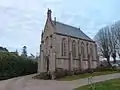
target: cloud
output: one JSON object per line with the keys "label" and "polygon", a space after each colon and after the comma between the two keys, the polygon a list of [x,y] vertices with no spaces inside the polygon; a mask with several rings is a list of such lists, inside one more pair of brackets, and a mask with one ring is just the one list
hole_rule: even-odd
{"label": "cloud", "polygon": [[12,50],[18,49],[20,52],[23,45],[27,45],[28,47],[28,52],[31,53],[36,54],[36,52],[39,52],[40,36],[41,32],[44,27],[46,16],[47,9],[50,8],[52,9],[52,16],[55,17],[53,16],[57,17],[57,21],[60,21],[73,26],[80,27],[83,32],[84,32],[92,38],[93,38],[99,29],[106,25],[112,24],[114,20],[116,21],[120,19],[119,6],[119,0],[110,0],[112,1],[106,0],[75,0],[77,1],[69,0],[1,0],[0,3],[0,45],[6,46]]}
{"label": "cloud", "polygon": [[[39,50],[36,49],[36,46],[38,47],[37,48],[39,48],[38,45],[39,46],[40,40],[40,32],[41,32],[40,28],[42,25],[40,18],[38,18],[36,14],[34,17],[34,14],[28,13],[24,13],[24,11],[22,11],[12,8],[0,7],[0,15],[2,22],[0,22],[0,42],[1,42],[0,44],[7,47],[13,47],[17,49],[20,49],[23,45],[27,45],[28,47],[32,47],[32,49],[33,50],[34,47],[35,50],[33,51],[32,51],[29,50],[29,52],[37,53],[35,52]],[[31,42],[33,43],[31,46]],[[36,44],[37,44],[39,44],[37,45]]]}

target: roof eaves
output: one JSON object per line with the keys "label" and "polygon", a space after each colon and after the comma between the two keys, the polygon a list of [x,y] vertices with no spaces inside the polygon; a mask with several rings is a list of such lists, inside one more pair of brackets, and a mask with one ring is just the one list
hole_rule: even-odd
{"label": "roof eaves", "polygon": [[95,41],[86,39],[81,38],[70,35],[65,34],[57,32],[54,33],[56,34],[65,36],[69,36],[70,37],[79,39],[91,42],[94,42],[95,44]]}

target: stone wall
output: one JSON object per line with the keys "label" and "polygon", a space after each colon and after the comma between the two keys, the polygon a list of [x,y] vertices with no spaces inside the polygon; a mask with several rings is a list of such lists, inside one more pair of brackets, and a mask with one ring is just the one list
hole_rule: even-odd
{"label": "stone wall", "polygon": [[[79,39],[67,36],[60,35],[56,35],[56,46],[55,44],[56,48],[55,46],[57,54],[56,56],[60,59],[56,59],[56,60],[58,63],[57,62],[57,67],[68,69],[67,68],[69,69],[69,53],[72,49],[72,48],[71,44],[72,46],[72,41],[75,40],[76,44],[76,57],[72,59],[74,59],[72,63],[73,65],[72,69],[73,68],[79,68],[79,61],[80,59],[79,54],[82,55],[81,50],[81,43],[83,43],[85,50],[85,58],[82,58],[82,69],[88,69],[88,54],[92,55],[91,54],[90,49],[92,46],[93,50],[93,58],[90,58],[92,63],[91,64],[92,67],[90,68],[96,68],[97,66],[96,67],[97,63],[96,65],[97,61],[96,50],[95,51],[96,47],[95,49],[95,43]],[[61,50],[62,45],[61,47],[62,39],[65,38],[67,43],[67,54],[66,56],[62,56],[61,54],[62,50],[61,52],[62,48]],[[87,43],[88,45],[88,52],[87,49]]]}

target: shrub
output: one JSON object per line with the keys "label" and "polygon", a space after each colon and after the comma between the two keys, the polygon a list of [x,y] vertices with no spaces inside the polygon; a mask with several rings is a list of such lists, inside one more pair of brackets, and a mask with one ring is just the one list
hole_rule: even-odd
{"label": "shrub", "polygon": [[74,68],[73,70],[73,74],[76,75],[77,75],[81,73],[81,69],[80,71],[79,68]]}
{"label": "shrub", "polygon": [[37,62],[27,59],[26,59],[22,57],[9,52],[0,52],[0,80],[8,79],[14,77],[25,75],[32,74],[37,72]]}
{"label": "shrub", "polygon": [[97,72],[98,72],[111,71],[117,71],[117,68],[115,67],[97,67],[97,68],[93,70]]}
{"label": "shrub", "polygon": [[43,72],[33,77],[35,79],[42,79],[46,80],[51,79],[51,75],[46,72]]}
{"label": "shrub", "polygon": [[65,76],[69,76],[74,74],[74,72],[73,71],[65,70],[64,73],[65,71]]}
{"label": "shrub", "polygon": [[61,68],[57,68],[54,73],[55,75],[55,77],[56,79],[66,76],[66,72],[64,71],[67,71]]}

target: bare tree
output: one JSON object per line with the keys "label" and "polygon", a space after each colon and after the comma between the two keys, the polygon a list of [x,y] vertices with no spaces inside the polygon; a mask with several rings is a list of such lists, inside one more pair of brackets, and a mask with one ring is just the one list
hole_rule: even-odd
{"label": "bare tree", "polygon": [[109,30],[109,37],[110,41],[109,39],[111,51],[112,52],[111,55],[114,60],[114,63],[116,63],[116,58],[117,54],[116,56],[117,52],[117,41],[118,41],[116,36],[117,34],[115,25],[112,25]]}
{"label": "bare tree", "polygon": [[95,38],[96,42],[98,46],[99,53],[102,54],[103,57],[107,59],[108,64],[110,65],[110,60],[109,60],[111,55],[112,59],[113,57],[114,63],[116,63],[116,59],[117,55],[118,54],[120,58],[120,21],[119,21],[114,24],[110,26],[107,26],[101,29],[100,30],[96,35]]}
{"label": "bare tree", "polygon": [[110,47],[110,36],[109,27],[108,26],[101,29],[100,30],[96,35],[95,38],[95,40],[97,44],[99,52],[101,53],[103,57],[107,59],[108,65],[112,65],[110,63],[110,56],[112,51]]}
{"label": "bare tree", "polygon": [[120,59],[120,41],[118,39],[117,42],[116,48],[117,50],[116,51]]}
{"label": "bare tree", "polygon": [[117,53],[119,56],[120,58],[120,21],[116,22],[114,25],[114,29],[116,33],[117,43],[116,47],[117,49]]}

